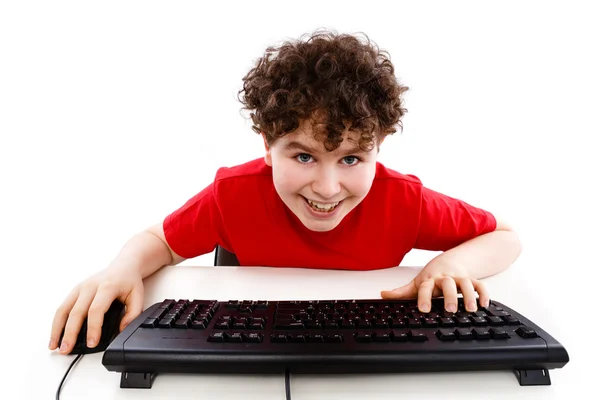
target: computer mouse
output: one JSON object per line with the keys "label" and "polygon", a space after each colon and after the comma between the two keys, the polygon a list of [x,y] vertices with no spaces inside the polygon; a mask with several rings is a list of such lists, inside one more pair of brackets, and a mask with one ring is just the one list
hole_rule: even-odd
{"label": "computer mouse", "polygon": [[[88,354],[100,352],[106,350],[111,341],[115,338],[119,331],[119,325],[123,315],[124,305],[116,299],[105,314],[103,324],[101,330],[101,335],[98,345],[92,348],[87,347],[87,317],[85,320],[80,330],[74,346],[70,354]],[[59,340],[59,347],[60,347],[64,333],[64,328]]]}

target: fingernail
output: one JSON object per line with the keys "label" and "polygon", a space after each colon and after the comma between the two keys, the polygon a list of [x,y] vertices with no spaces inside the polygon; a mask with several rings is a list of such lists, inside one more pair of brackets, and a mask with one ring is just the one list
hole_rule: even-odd
{"label": "fingernail", "polygon": [[66,342],[64,340],[61,344],[60,348],[60,352],[65,352],[68,346]]}
{"label": "fingernail", "polygon": [[456,304],[450,304],[448,307],[448,311],[451,312],[456,312],[457,308]]}
{"label": "fingernail", "polygon": [[427,304],[421,304],[419,307],[422,312],[429,312],[429,308]]}
{"label": "fingernail", "polygon": [[473,301],[469,301],[467,307],[469,311],[476,311],[477,307],[476,303]]}
{"label": "fingernail", "polygon": [[51,349],[51,350],[55,348],[55,343],[54,339],[51,338],[48,345],[49,349]]}
{"label": "fingernail", "polygon": [[93,347],[96,343],[96,339],[94,338],[89,338],[87,341],[87,346],[89,347]]}

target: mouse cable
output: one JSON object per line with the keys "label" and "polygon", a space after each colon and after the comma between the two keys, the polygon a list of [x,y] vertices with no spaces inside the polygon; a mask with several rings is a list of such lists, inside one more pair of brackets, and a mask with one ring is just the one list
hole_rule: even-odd
{"label": "mouse cable", "polygon": [[59,400],[60,398],[60,392],[64,382],[67,376],[72,368],[75,364],[83,355],[82,353],[80,354],[77,355],[77,356],[72,362],[68,368],[60,383],[56,393],[56,400]]}
{"label": "mouse cable", "polygon": [[285,373],[285,386],[286,396],[286,400],[291,400],[290,387],[290,373],[289,368],[286,368]]}
{"label": "mouse cable", "polygon": [[[62,388],[64,382],[70,371],[75,364],[84,354],[79,354],[72,362],[65,373],[60,383],[56,393],[56,400],[60,400],[60,392]],[[290,381],[290,371],[286,367],[285,374],[285,382],[286,400],[291,400]]]}

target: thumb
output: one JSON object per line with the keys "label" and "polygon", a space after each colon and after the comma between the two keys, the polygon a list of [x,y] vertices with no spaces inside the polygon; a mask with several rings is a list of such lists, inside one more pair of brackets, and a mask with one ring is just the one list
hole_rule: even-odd
{"label": "thumb", "polygon": [[381,292],[382,299],[412,299],[417,298],[418,292],[415,283],[414,278],[412,281],[405,285],[392,290],[385,290]]}
{"label": "thumb", "polygon": [[144,293],[143,283],[139,281],[139,284],[134,287],[125,301],[126,311],[121,321],[119,330],[121,331],[138,316],[142,313],[143,309]]}

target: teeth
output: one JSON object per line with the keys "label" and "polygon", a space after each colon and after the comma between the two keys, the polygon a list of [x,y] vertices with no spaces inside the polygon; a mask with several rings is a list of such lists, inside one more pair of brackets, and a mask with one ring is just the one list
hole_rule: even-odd
{"label": "teeth", "polygon": [[330,210],[336,207],[339,203],[339,202],[328,204],[318,203],[307,199],[308,203],[312,206],[322,210]]}

